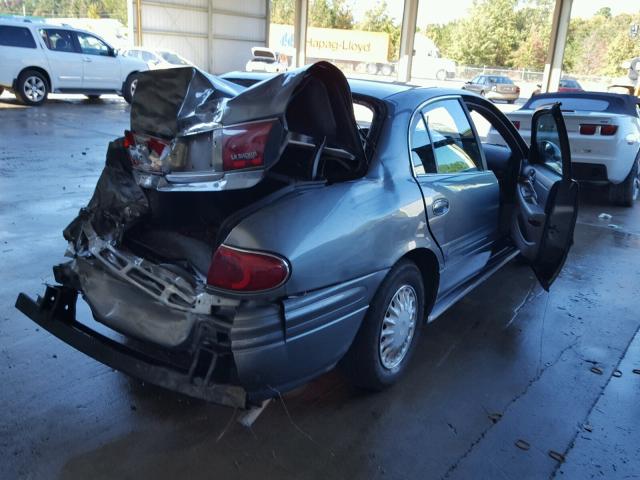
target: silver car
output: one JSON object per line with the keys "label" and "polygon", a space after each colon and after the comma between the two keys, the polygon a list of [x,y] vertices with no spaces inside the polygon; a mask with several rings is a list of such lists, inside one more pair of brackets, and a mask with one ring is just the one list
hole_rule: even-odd
{"label": "silver car", "polygon": [[[132,376],[191,396],[243,408],[293,388],[341,364],[357,386],[379,390],[394,383],[405,370],[424,323],[433,320],[519,253],[530,262],[543,287],[548,289],[560,271],[571,245],[577,212],[577,183],[572,180],[566,131],[558,106],[536,112],[533,119],[533,148],[529,149],[510,121],[488,101],[469,92],[364,81],[347,81],[337,67],[322,62],[301,69],[276,75],[245,88],[193,68],[149,72],[141,75],[131,111],[131,131],[110,144],[105,167],[90,202],[64,231],[72,261],[53,267],[56,280],[37,301],[21,293],[16,306],[40,326],[92,357]],[[75,315],[79,293],[90,308],[94,318],[122,336],[102,334]],[[474,118],[483,118],[503,136],[505,146],[487,144],[477,134]]]}

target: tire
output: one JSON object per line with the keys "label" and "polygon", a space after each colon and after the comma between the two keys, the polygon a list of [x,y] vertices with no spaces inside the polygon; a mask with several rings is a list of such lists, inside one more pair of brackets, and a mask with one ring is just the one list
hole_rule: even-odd
{"label": "tire", "polygon": [[443,69],[441,69],[436,72],[436,79],[440,81],[442,81],[446,80],[447,76],[447,74],[445,70]]}
{"label": "tire", "polygon": [[638,198],[640,190],[640,182],[638,166],[639,160],[636,159],[628,175],[622,183],[618,184],[611,184],[609,187],[609,198],[612,203],[619,206],[632,207],[635,200]]}
{"label": "tire", "polygon": [[[361,326],[351,347],[341,364],[345,372],[355,386],[370,390],[379,391],[392,385],[402,376],[415,348],[424,319],[424,287],[420,270],[412,261],[402,260],[390,271],[376,292]],[[398,335],[384,335],[382,331],[391,330],[389,320],[395,316],[392,312],[393,308],[399,312],[396,325]],[[409,299],[413,298],[413,309],[404,310],[402,298]]]}
{"label": "tire", "polygon": [[44,75],[38,71],[34,70],[24,70],[18,77],[15,94],[21,102],[27,105],[34,106],[40,106],[47,100],[49,89],[48,81]]}
{"label": "tire", "polygon": [[370,63],[366,65],[366,73],[372,75],[377,75],[378,73],[378,67],[377,65],[373,63]]}
{"label": "tire", "polygon": [[386,65],[386,64],[382,66],[380,70],[381,75],[387,76],[391,76],[393,73],[393,69],[391,65]]}
{"label": "tire", "polygon": [[95,95],[91,94],[93,95],[84,95],[91,101],[95,101],[99,99],[100,97],[100,95]]}
{"label": "tire", "polygon": [[137,85],[138,79],[136,74],[132,73],[127,78],[124,85],[122,93],[123,97],[127,103],[131,104]]}

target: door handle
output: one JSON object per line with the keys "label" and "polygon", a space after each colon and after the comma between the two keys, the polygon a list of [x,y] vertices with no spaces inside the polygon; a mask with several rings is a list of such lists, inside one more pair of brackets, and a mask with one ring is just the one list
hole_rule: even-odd
{"label": "door handle", "polygon": [[92,60],[88,58],[84,57],[86,58],[83,58],[83,61],[88,63],[92,62]]}
{"label": "door handle", "polygon": [[440,198],[435,200],[432,205],[432,209],[434,216],[442,216],[448,212],[450,207],[449,202],[446,198]]}

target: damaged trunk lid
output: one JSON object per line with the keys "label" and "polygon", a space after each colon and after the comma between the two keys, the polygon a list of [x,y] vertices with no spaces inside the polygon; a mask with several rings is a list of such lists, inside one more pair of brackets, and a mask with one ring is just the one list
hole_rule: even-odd
{"label": "damaged trunk lid", "polygon": [[366,164],[362,142],[354,116],[350,89],[345,77],[337,68],[325,61],[282,74],[245,89],[193,68],[149,71],[141,74],[131,109],[131,131],[125,134],[125,145],[131,158],[134,176],[139,186],[164,191],[217,191],[249,188],[261,181],[272,168],[294,179],[309,180],[327,179],[334,180],[353,178],[363,174]]}

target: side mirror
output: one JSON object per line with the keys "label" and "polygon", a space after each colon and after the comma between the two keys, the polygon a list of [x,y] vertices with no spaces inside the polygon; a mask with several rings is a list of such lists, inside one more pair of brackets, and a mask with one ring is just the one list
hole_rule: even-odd
{"label": "side mirror", "polygon": [[543,86],[540,84],[536,84],[537,87],[540,88]]}
{"label": "side mirror", "polygon": [[116,49],[112,48],[110,48],[109,53],[109,55],[113,57],[117,57],[118,55],[118,53]]}
{"label": "side mirror", "polygon": [[553,107],[536,111],[532,119],[531,142],[529,160],[533,164],[543,164],[566,178],[571,178],[571,158],[567,132],[565,124],[560,108],[560,103],[556,103]]}

